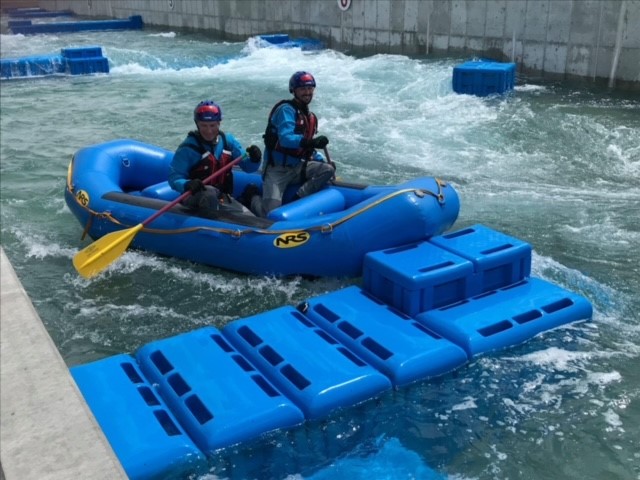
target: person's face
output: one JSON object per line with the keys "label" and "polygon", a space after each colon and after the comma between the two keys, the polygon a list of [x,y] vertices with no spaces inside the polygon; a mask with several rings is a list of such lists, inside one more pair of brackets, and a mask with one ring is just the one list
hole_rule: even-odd
{"label": "person's face", "polygon": [[311,86],[303,86],[294,89],[294,96],[301,102],[305,104],[309,104],[312,100],[315,88]]}
{"label": "person's face", "polygon": [[219,132],[220,126],[220,121],[198,121],[197,124],[198,130],[200,134],[206,141],[210,142],[214,141],[217,137]]}

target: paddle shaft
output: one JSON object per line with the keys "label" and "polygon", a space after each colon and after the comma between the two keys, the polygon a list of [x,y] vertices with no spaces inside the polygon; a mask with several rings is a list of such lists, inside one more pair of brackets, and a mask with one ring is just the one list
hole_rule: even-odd
{"label": "paddle shaft", "polygon": [[[141,221],[142,225],[147,225],[160,216],[166,212],[186,198],[192,194],[191,190],[186,190],[188,191],[183,192],[180,196],[159,210],[154,214],[142,222]],[[203,180],[203,182],[205,185],[211,182],[211,181],[225,173],[242,160],[242,155],[232,161]]]}
{"label": "paddle shaft", "polygon": [[327,159],[327,163],[333,167],[335,172],[336,168],[335,164],[331,159],[328,150],[325,146],[323,150],[324,151],[326,159]]}

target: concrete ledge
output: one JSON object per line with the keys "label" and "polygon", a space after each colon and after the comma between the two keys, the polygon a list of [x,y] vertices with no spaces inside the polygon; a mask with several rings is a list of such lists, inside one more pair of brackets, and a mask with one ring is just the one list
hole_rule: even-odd
{"label": "concrete ledge", "polygon": [[37,479],[41,480],[96,479],[127,479],[126,475],[103,433],[89,409],[21,284],[3,249],[0,248],[1,259],[0,314],[0,462],[6,480]]}

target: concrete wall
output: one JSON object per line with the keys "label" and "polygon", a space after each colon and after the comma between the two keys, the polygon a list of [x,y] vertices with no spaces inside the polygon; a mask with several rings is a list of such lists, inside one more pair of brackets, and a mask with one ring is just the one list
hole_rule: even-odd
{"label": "concrete wall", "polygon": [[39,0],[40,7],[57,10],[70,9],[81,15],[126,18],[130,15],[141,14],[146,25],[202,30],[222,39],[237,40],[264,33],[288,33],[292,36],[312,36],[325,42],[330,48],[354,54],[393,53],[411,55],[448,54],[490,57],[502,61],[515,61],[522,73],[554,79],[584,78],[609,82],[611,86],[640,88],[640,0],[351,0],[349,9],[342,11],[339,7],[340,0]]}
{"label": "concrete wall", "polygon": [[50,480],[86,479],[99,480],[125,480],[127,476],[70,374],[67,367],[22,286],[9,260],[0,245],[0,449],[1,475],[8,480],[23,480],[27,479]]}

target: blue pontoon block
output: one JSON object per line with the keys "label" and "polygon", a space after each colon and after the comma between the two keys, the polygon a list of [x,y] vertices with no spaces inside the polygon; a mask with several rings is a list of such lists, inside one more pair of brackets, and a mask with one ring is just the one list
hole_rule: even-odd
{"label": "blue pontoon block", "polygon": [[136,357],[144,374],[158,386],[159,391],[182,425],[202,451],[209,454],[217,449],[255,438],[264,433],[283,428],[288,428],[303,422],[304,417],[301,411],[271,385],[265,378],[250,362],[231,347],[215,327],[206,327],[191,332],[148,344],[138,350]]}
{"label": "blue pontoon block", "polygon": [[70,368],[70,372],[127,474],[133,480],[158,478],[168,471],[185,473],[200,470],[206,471],[206,458],[185,433],[169,409],[140,372],[133,358],[128,355],[121,354],[91,363]]}
{"label": "blue pontoon block", "polygon": [[504,63],[481,60],[469,61],[455,67],[454,66],[452,84],[454,92],[461,94],[470,94],[478,96],[486,96],[492,94],[501,94],[513,89],[515,82],[515,63]]}
{"label": "blue pontoon block", "polygon": [[0,60],[2,78],[8,78],[38,76],[58,74],[70,74],[74,75],[100,73],[109,73],[108,59],[103,56],[101,46],[92,46],[90,47],[77,47],[63,48],[60,55],[46,55],[4,59]]}
{"label": "blue pontoon block", "polygon": [[336,408],[347,407],[363,402],[391,388],[389,379],[371,366],[367,364],[293,307],[282,307],[271,311],[227,324],[222,331],[226,338],[255,365],[286,395],[302,409],[308,419],[316,419],[324,417]]}
{"label": "blue pontoon block", "polygon": [[389,377],[395,386],[403,386],[416,381],[440,375],[459,367],[468,361],[464,350],[425,327],[410,317],[378,301],[356,286],[352,286],[311,299],[307,303],[306,315],[315,323],[329,333],[361,358]]}
{"label": "blue pontoon block", "polygon": [[416,317],[419,322],[439,334],[464,348],[469,357],[508,347],[522,343],[542,332],[579,320],[589,319],[592,314],[592,306],[585,298],[541,279],[531,278],[513,285],[479,295],[456,304],[426,312]]}
{"label": "blue pontoon block", "polygon": [[325,48],[322,42],[318,40],[309,38],[290,38],[288,34],[267,34],[265,35],[260,35],[259,38],[268,43],[283,48],[299,48],[302,50],[319,50]]}
{"label": "blue pontoon block", "polygon": [[10,17],[27,18],[46,18],[64,16],[75,16],[74,11],[68,10],[50,11],[42,9],[15,9],[17,10],[8,12]]}
{"label": "blue pontoon block", "polygon": [[432,237],[429,241],[433,244],[471,261],[474,267],[475,277],[474,284],[471,289],[471,296],[516,283],[530,275],[531,269],[531,247],[528,243],[481,225],[474,225],[464,229],[438,236]]}
{"label": "blue pontoon block", "polygon": [[122,19],[116,20],[96,20],[69,22],[43,23],[33,24],[30,20],[22,21],[8,21],[8,28],[15,34],[26,34],[53,33],[63,32],[92,31],[112,30],[135,29],[142,29],[143,24],[141,15],[135,15],[126,20]]}
{"label": "blue pontoon block", "polygon": [[363,286],[366,291],[410,316],[414,316],[422,312],[456,302],[475,294],[474,266],[470,261],[426,241],[369,253],[365,257],[363,268]]}

